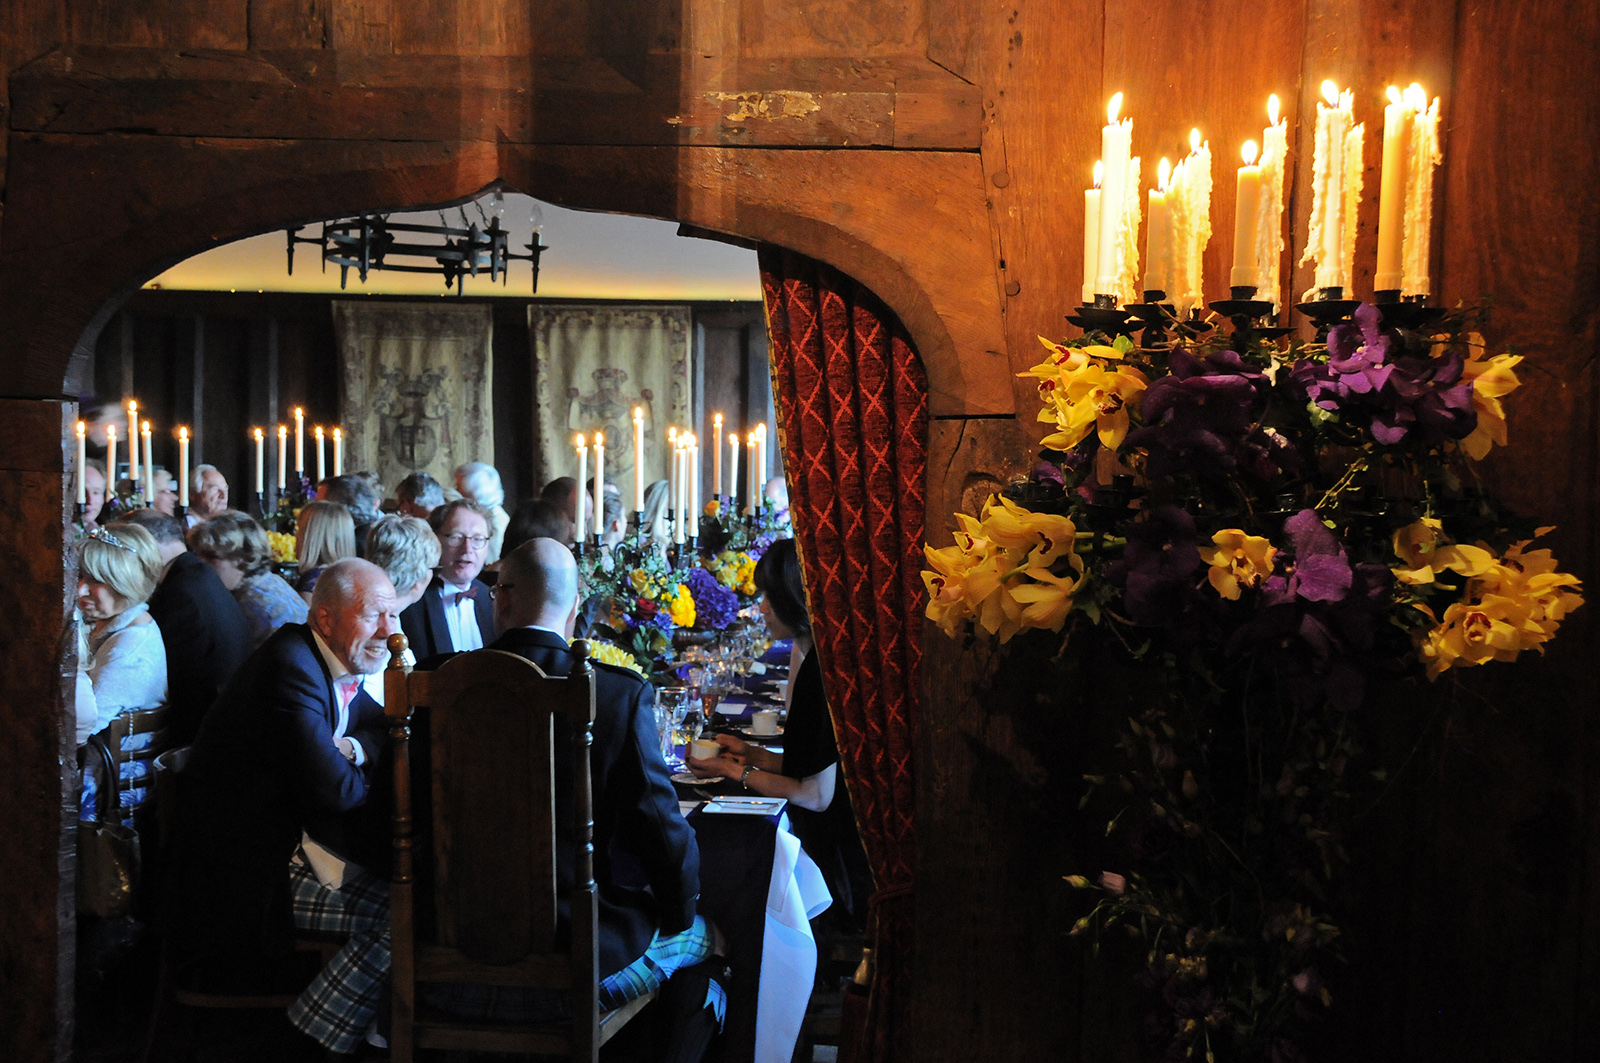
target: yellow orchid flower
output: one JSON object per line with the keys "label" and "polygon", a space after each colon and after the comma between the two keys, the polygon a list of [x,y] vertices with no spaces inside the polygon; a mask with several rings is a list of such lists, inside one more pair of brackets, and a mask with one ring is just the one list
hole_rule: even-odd
{"label": "yellow orchid flower", "polygon": [[1002,496],[997,496],[998,506],[992,501],[985,505],[981,527],[990,541],[1003,548],[1023,553],[1042,550],[1041,560],[1028,562],[1047,567],[1061,556],[1070,552],[1075,542],[1076,529],[1072,519],[1061,515],[1031,512]]}
{"label": "yellow orchid flower", "polygon": [[1121,362],[1122,352],[1106,346],[1066,348],[1039,337],[1052,356],[1045,361],[1017,375],[1039,379],[1039,395],[1044,407],[1037,416],[1038,421],[1055,424],[1058,430],[1043,440],[1044,446],[1069,450],[1097,427],[1104,446],[1118,447],[1128,431],[1127,405],[1143,392],[1148,382],[1140,370],[1127,366],[1106,367],[1105,362]]}
{"label": "yellow orchid flower", "polygon": [[1043,568],[1030,568],[1026,574],[1033,580],[1011,591],[1013,599],[1024,604],[1020,619],[1024,627],[1039,628],[1059,631],[1073,607],[1075,594],[1082,582],[1082,561],[1074,556],[1075,575],[1057,576]]}
{"label": "yellow orchid flower", "polygon": [[1392,540],[1393,551],[1405,564],[1391,570],[1400,583],[1415,585],[1432,583],[1438,573],[1449,569],[1469,578],[1481,575],[1495,561],[1492,553],[1480,547],[1448,543],[1443,536],[1441,522],[1434,518],[1424,518],[1395,531]]}
{"label": "yellow orchid flower", "polygon": [[1274,559],[1278,552],[1265,537],[1247,535],[1242,529],[1226,529],[1213,534],[1213,547],[1197,547],[1201,559],[1209,566],[1208,579],[1222,597],[1229,600],[1238,600],[1242,589],[1255,586],[1273,571]]}
{"label": "yellow orchid flower", "polygon": [[1512,369],[1523,360],[1521,356],[1501,354],[1490,358],[1476,356],[1466,362],[1463,368],[1463,377],[1472,384],[1473,405],[1477,415],[1477,424],[1473,432],[1460,442],[1461,448],[1474,460],[1483,460],[1493,444],[1507,445],[1506,420],[1500,400],[1521,385]]}

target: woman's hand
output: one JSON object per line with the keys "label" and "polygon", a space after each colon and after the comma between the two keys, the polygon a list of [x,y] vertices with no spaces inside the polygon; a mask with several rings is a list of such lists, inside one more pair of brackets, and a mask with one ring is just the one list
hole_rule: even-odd
{"label": "woman's hand", "polygon": [[713,737],[728,753],[740,758],[747,758],[749,751],[749,744],[737,736],[725,733],[717,733]]}
{"label": "woman's hand", "polygon": [[708,758],[698,759],[686,754],[685,763],[690,772],[700,778],[727,778],[738,779],[744,771],[745,759],[742,755],[733,754],[725,749],[720,755]]}

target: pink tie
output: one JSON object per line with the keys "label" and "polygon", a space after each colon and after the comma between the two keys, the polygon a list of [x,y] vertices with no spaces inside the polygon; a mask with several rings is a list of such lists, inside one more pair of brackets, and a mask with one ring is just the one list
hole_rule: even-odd
{"label": "pink tie", "polygon": [[348,714],[349,706],[361,684],[361,676],[353,674],[348,674],[339,678],[337,684],[340,700],[341,710]]}

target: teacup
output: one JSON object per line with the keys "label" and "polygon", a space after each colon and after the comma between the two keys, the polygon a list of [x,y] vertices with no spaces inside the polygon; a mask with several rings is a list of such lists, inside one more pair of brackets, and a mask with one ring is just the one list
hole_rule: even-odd
{"label": "teacup", "polygon": [[712,759],[720,755],[722,748],[720,744],[713,740],[701,738],[690,743],[687,752],[689,757],[696,760]]}
{"label": "teacup", "polygon": [[764,735],[774,735],[778,733],[779,712],[775,710],[760,710],[753,714],[751,729],[752,733]]}

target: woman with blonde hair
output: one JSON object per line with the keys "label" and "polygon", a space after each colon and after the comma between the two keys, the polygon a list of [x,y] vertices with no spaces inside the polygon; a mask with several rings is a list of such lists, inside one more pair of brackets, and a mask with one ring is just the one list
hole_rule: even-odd
{"label": "woman with blonde hair", "polygon": [[[164,705],[167,698],[167,664],[164,644],[158,625],[150,616],[146,602],[156,588],[163,566],[154,538],[139,526],[119,523],[93,530],[77,544],[79,569],[76,605],[88,630],[80,629],[80,643],[76,738],[82,746],[120,714]],[[91,771],[85,774],[80,808],[85,818],[94,818],[95,794],[99,781]],[[143,803],[147,788],[142,787],[121,793],[120,806],[129,810]],[[122,750],[129,751],[148,745],[154,735],[142,734],[128,737]],[[145,763],[122,764],[124,778],[149,771]]]}
{"label": "woman with blonde hair", "polygon": [[295,588],[309,602],[318,577],[325,568],[337,561],[356,556],[355,527],[349,509],[340,503],[324,501],[313,501],[305,505],[298,514],[296,548],[300,576]]}

